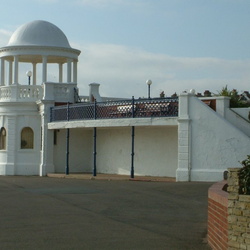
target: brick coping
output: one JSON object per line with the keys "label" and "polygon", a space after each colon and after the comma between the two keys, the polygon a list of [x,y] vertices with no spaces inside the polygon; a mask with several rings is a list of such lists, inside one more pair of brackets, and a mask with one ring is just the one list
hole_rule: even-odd
{"label": "brick coping", "polygon": [[208,198],[213,200],[226,207],[228,206],[228,192],[224,191],[223,188],[227,183],[227,182],[225,179],[224,181],[218,182],[214,184],[209,188],[208,193]]}

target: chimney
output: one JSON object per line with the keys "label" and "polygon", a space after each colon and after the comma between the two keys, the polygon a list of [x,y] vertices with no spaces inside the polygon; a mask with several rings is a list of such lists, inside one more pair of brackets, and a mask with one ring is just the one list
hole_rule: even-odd
{"label": "chimney", "polygon": [[96,83],[90,83],[89,86],[89,100],[90,102],[94,102],[95,99],[98,102],[102,102],[102,99],[99,93],[99,88],[100,84]]}

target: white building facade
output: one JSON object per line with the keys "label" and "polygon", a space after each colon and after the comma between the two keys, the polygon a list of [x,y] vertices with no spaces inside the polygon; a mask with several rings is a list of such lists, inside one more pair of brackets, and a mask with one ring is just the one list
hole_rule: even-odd
{"label": "white building facade", "polygon": [[[49,146],[52,132],[47,130],[47,115],[49,111],[48,107],[55,105],[56,102],[74,102],[74,91],[76,91],[77,73],[77,62],[80,51],[71,48],[67,39],[63,32],[57,26],[45,21],[33,21],[18,28],[11,37],[7,46],[0,49],[1,68],[0,105],[1,133],[2,146],[0,152],[0,174],[5,175],[43,175],[48,171],[53,171],[53,158],[46,153],[45,147]],[[25,84],[19,82],[20,74],[20,68],[22,64],[26,64],[28,68],[32,68],[32,80]],[[58,66],[58,77],[57,84],[47,81],[48,72],[48,68],[52,63]],[[63,76],[66,76],[66,81],[63,83]],[[41,81],[37,84],[38,75]]]}
{"label": "white building facade", "polygon": [[[0,106],[0,175],[36,175],[45,176],[49,173],[82,173],[93,172],[93,174],[103,173],[133,175],[176,177],[176,181],[217,181],[223,179],[223,172],[229,167],[240,166],[239,161],[244,160],[249,153],[250,143],[250,125],[247,117],[250,109],[230,109],[228,97],[208,98],[204,101],[196,97],[193,92],[180,94],[179,98],[172,99],[164,98],[159,99],[104,102],[99,94],[99,84],[90,84],[89,102],[75,104],[78,100],[77,77],[77,64],[80,51],[70,47],[68,40],[62,31],[54,25],[45,21],[34,21],[18,28],[13,34],[7,46],[0,49],[1,67]],[[28,64],[32,69],[32,76],[29,83],[23,84],[19,82],[21,64]],[[57,80],[52,82],[48,80],[50,64],[56,65],[58,72]],[[209,106],[211,102],[215,103],[213,109]]]}

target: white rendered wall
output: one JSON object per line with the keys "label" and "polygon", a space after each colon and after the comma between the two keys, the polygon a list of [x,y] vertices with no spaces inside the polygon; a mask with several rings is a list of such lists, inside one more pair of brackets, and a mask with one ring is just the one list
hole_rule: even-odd
{"label": "white rendered wall", "polygon": [[[178,143],[177,134],[177,126],[159,126],[155,127],[135,127],[135,146],[134,167],[135,175],[164,176],[175,177],[177,166],[177,147]],[[131,147],[132,143],[131,132],[131,127],[126,127],[114,128],[97,128],[97,173],[105,173],[130,175],[131,165]],[[93,128],[74,129],[70,129],[69,162],[69,173],[80,172],[92,172],[93,168]],[[66,164],[66,129],[60,129],[57,133],[57,143],[54,147],[54,158],[55,172],[60,173],[64,173]]]}
{"label": "white rendered wall", "polygon": [[127,127],[123,128],[109,128],[105,129],[99,128],[97,130],[97,173],[102,173],[121,174],[130,175],[131,155],[131,128]]}
{"label": "white rendered wall", "polygon": [[6,175],[6,171],[7,159],[7,155],[6,150],[1,150],[0,153],[0,175]]}
{"label": "white rendered wall", "polygon": [[4,170],[4,175],[14,175],[15,173],[16,165],[15,167],[16,159],[16,154],[17,150],[16,145],[16,140],[17,120],[17,116],[7,115],[5,114],[8,113],[5,108],[1,109],[1,114],[2,114],[1,118],[3,119],[5,128],[6,128],[6,162],[1,162],[1,164]]}
{"label": "white rendered wall", "polygon": [[[70,129],[69,150],[69,172],[71,173],[88,172],[92,172],[93,146],[93,133],[91,129]],[[57,133],[57,142],[54,146],[54,157],[55,173],[64,173],[66,165],[66,129],[60,129]]]}
{"label": "white rendered wall", "polygon": [[[235,108],[231,109],[227,108],[225,114],[225,118],[236,127],[246,134],[248,136],[250,136],[250,122],[248,118],[249,112],[250,112],[250,108]],[[245,119],[242,119],[243,118]]]}
{"label": "white rendered wall", "polygon": [[[41,140],[40,136],[41,132],[41,120],[35,103],[31,104],[10,103],[6,103],[0,106],[0,127],[5,127],[6,131],[6,150],[0,150],[0,175],[39,175],[40,154],[40,150]],[[34,134],[34,149],[21,149],[21,130],[25,127],[29,127],[33,130]]]}
{"label": "white rendered wall", "polygon": [[[40,117],[36,111],[37,114],[29,115],[22,115],[17,117],[17,129],[16,150],[17,148],[16,162],[15,167],[16,165],[15,174],[18,175],[39,175],[40,158],[41,138],[41,124]],[[32,149],[21,149],[21,132],[24,127],[29,127],[33,130],[34,134],[34,148]]]}
{"label": "white rendered wall", "polygon": [[[135,142],[134,171],[135,175],[154,176],[164,176],[175,177],[175,173],[177,168],[177,127],[162,127],[135,127]],[[124,127],[122,128],[97,129],[97,172],[104,173],[122,174],[129,175],[131,168],[131,146],[132,142],[131,133],[131,127]]]}
{"label": "white rendered wall", "polygon": [[[0,175],[6,175],[6,171],[8,159],[7,149],[7,145],[5,150],[0,150]],[[7,143],[9,138],[8,122],[9,122],[8,116],[4,115],[0,115],[0,127],[4,127],[6,131],[6,145]],[[13,171],[14,167],[13,168],[14,163],[12,161],[12,166],[10,167],[12,171],[11,172]],[[0,109],[1,111],[1,107]]]}
{"label": "white rendered wall", "polygon": [[221,116],[208,107],[207,105],[202,103],[199,99],[193,96],[190,96],[189,103],[189,114],[191,122],[191,176],[191,181],[218,181],[223,179],[223,172],[230,167],[240,167],[239,161],[244,160],[249,153],[250,143],[250,138],[234,126]]}
{"label": "white rendered wall", "polygon": [[232,110],[244,118],[244,119],[249,120],[249,117],[250,107],[246,108],[232,108]]}
{"label": "white rendered wall", "polygon": [[135,143],[135,173],[138,173],[138,175],[161,176],[176,177],[177,162],[178,154],[178,143],[177,126],[175,127],[141,127],[135,129]]}

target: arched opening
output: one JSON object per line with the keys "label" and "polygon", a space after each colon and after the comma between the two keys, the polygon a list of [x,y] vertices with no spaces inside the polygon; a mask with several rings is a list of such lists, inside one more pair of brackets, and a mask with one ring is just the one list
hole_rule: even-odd
{"label": "arched opening", "polygon": [[22,129],[21,134],[21,149],[33,149],[34,141],[34,134],[33,130],[30,127],[26,127]]}
{"label": "arched opening", "polygon": [[0,150],[6,150],[6,130],[3,126],[0,130]]}

